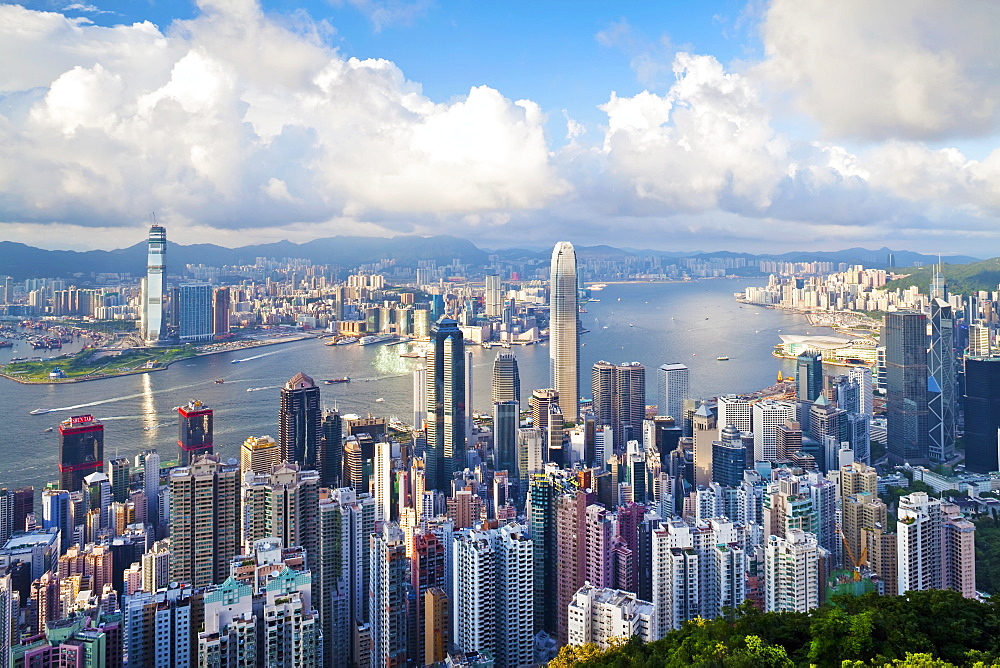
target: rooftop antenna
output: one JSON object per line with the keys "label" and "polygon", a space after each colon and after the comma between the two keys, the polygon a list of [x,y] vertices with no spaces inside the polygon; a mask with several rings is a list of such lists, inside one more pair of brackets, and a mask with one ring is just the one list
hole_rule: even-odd
{"label": "rooftop antenna", "polygon": [[152,225],[156,225],[157,224],[155,214],[155,212],[151,212],[150,214],[151,222]]}

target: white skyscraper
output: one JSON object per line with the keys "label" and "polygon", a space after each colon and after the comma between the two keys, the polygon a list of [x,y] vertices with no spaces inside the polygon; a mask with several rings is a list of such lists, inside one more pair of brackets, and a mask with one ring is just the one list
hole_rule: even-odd
{"label": "white skyscraper", "polygon": [[502,301],[501,281],[499,275],[487,275],[485,278],[485,305],[486,317],[501,317]]}
{"label": "white skyscraper", "polygon": [[941,527],[942,523],[941,500],[929,497],[925,492],[914,492],[899,499],[897,531],[897,565],[898,581],[897,590],[900,595],[910,590],[942,589],[942,550]]}
{"label": "white skyscraper", "polygon": [[551,385],[558,393],[565,421],[577,422],[579,415],[579,347],[577,264],[575,251],[571,242],[560,242],[555,245],[552,256],[550,274],[550,375]]}
{"label": "white skyscraper", "polygon": [[718,397],[718,410],[717,423],[720,439],[725,428],[730,425],[734,426],[742,433],[749,433],[753,432],[752,423],[752,405],[748,399],[732,394]]}
{"label": "white skyscraper", "polygon": [[152,225],[149,231],[148,240],[148,250],[147,273],[142,296],[142,311],[143,337],[148,344],[154,344],[162,337],[164,283],[166,268],[165,260],[166,250],[166,231],[164,227],[157,225]]}
{"label": "white skyscraper", "polygon": [[752,413],[754,440],[754,461],[774,461],[777,457],[777,432],[779,427],[789,420],[795,420],[796,414],[794,403],[783,401],[765,400],[754,404]]}
{"label": "white skyscraper", "polygon": [[787,537],[770,536],[765,548],[765,609],[769,612],[805,612],[819,606],[820,589],[823,585],[819,575],[819,548],[815,534],[792,529],[787,532]]}
{"label": "white skyscraper", "polygon": [[689,398],[689,368],[679,363],[662,364],[658,370],[658,414],[673,417],[678,425],[683,422],[684,412],[683,403],[685,399]]}
{"label": "white skyscraper", "polygon": [[427,416],[427,371],[425,365],[419,365],[413,372],[413,425],[414,429],[421,429]]}

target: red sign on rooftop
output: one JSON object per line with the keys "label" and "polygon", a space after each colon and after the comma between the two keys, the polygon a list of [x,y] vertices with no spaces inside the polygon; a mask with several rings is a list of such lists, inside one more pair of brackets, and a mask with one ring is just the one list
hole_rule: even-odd
{"label": "red sign on rooftop", "polygon": [[95,421],[93,415],[87,414],[88,415],[73,416],[71,419],[71,423],[75,425],[87,423]]}

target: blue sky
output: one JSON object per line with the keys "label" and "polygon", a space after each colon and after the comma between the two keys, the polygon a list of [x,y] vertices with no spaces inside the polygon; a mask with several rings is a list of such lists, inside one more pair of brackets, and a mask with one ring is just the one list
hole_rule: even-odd
{"label": "blue sky", "polygon": [[982,0],[955,6],[945,0],[686,2],[456,2],[421,0],[199,0],[195,2],[40,0],[0,4],[0,176],[0,237],[48,247],[130,246],[153,210],[173,235],[229,245],[286,238],[297,241],[332,235],[459,234],[490,246],[573,241],[671,249],[781,250],[885,245],[976,255],[1000,241],[1000,56],[992,45],[1000,31],[1000,4]]}

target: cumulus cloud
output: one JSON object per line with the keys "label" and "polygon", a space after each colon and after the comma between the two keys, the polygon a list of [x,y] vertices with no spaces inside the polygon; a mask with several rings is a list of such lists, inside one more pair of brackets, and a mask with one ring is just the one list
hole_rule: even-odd
{"label": "cumulus cloud", "polygon": [[[224,227],[258,227],[363,215],[409,230],[423,217],[537,208],[568,189],[551,165],[541,110],[531,101],[511,101],[489,87],[473,87],[465,97],[443,104],[432,102],[389,61],[346,59],[322,42],[321,27],[310,22],[296,30],[264,15],[253,0],[201,0],[199,18],[176,23],[165,33],[147,23],[105,29],[56,14],[0,5],[0,55],[26,64],[26,68],[0,68],[0,89],[6,96],[0,118],[0,216],[7,221],[60,221],[95,225],[128,224],[154,209],[166,217]],[[409,223],[394,219],[402,211],[413,218]]]}
{"label": "cumulus cloud", "polygon": [[995,42],[1000,30],[1000,4],[990,0],[971,0],[957,4],[943,0],[837,0],[772,0],[761,27],[767,57],[763,67],[765,75],[787,88],[800,109],[819,121],[828,136],[881,140],[886,138],[921,139],[988,135],[1000,128],[1000,55]]}

